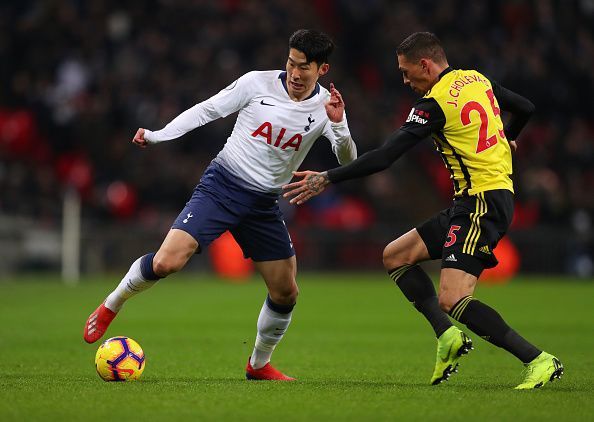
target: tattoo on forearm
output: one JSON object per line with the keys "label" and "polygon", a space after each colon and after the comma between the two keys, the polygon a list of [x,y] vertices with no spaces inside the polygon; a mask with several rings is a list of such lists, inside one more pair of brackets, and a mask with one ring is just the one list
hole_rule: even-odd
{"label": "tattoo on forearm", "polygon": [[323,187],[327,184],[328,184],[327,175],[323,174],[317,174],[307,178],[307,182],[306,180],[308,190],[312,191],[312,192],[316,193],[322,190]]}

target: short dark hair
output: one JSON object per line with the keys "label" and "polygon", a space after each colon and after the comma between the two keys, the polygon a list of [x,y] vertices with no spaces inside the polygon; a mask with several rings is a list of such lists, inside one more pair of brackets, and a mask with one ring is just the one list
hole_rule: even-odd
{"label": "short dark hair", "polygon": [[328,59],[333,50],[335,45],[331,38],[326,34],[320,31],[305,29],[300,29],[292,34],[289,40],[289,49],[293,48],[305,54],[308,63],[315,62],[319,65],[324,63],[328,63]]}
{"label": "short dark hair", "polygon": [[439,39],[435,34],[428,32],[416,32],[407,37],[397,48],[397,54],[405,56],[409,61],[418,61],[423,58],[429,58],[438,63],[443,63],[447,62],[446,54]]}

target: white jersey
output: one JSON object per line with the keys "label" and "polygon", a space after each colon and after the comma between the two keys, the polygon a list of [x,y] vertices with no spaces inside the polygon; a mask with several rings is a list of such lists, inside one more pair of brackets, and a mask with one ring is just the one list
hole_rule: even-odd
{"label": "white jersey", "polygon": [[357,158],[356,147],[350,135],[345,115],[340,123],[331,123],[326,114],[325,105],[331,94],[318,84],[310,97],[298,102],[291,100],[283,84],[287,73],[278,71],[255,71],[247,73],[212,97],[183,112],[160,131],[145,131],[145,138],[150,144],[177,138],[195,128],[240,110],[235,125],[224,147],[214,160],[238,177],[238,182],[249,189],[266,192],[280,192],[282,186],[291,180],[293,171],[297,170],[315,141],[321,138],[328,139],[340,164],[345,164]]}

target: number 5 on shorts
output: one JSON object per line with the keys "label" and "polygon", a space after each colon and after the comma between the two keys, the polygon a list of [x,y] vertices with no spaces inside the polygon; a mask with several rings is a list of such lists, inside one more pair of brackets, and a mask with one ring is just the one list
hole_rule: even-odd
{"label": "number 5 on shorts", "polygon": [[445,242],[444,247],[448,247],[453,245],[456,242],[457,238],[455,232],[459,230],[462,227],[457,225],[452,225],[449,230],[447,237],[447,241]]}

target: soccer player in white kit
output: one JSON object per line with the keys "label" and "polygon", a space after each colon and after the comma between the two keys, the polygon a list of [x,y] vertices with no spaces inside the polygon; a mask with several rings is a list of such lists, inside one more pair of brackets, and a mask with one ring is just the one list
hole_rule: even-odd
{"label": "soccer player in white kit", "polygon": [[289,53],[285,71],[253,71],[242,76],[217,94],[185,111],[159,131],[139,128],[132,142],[142,147],[177,138],[198,127],[238,111],[238,116],[232,132],[223,148],[206,170],[188,202],[174,223],[158,251],[138,258],[116,288],[89,317],[84,328],[84,340],[91,344],[101,338],[111,322],[128,298],[154,285],[158,280],[182,269],[193,254],[201,251],[228,229],[241,247],[246,258],[251,258],[267,285],[268,294],[259,314],[255,346],[246,366],[246,378],[261,380],[293,380],[270,365],[271,354],[282,338],[289,325],[298,294],[295,253],[278,204],[281,187],[289,182],[315,141],[324,138],[330,141],[333,151],[341,165],[353,161],[358,154],[348,128],[342,97],[331,83],[329,91],[319,85],[318,79],[329,71],[328,58],[335,45],[325,33],[303,29],[295,32],[289,39]]}

